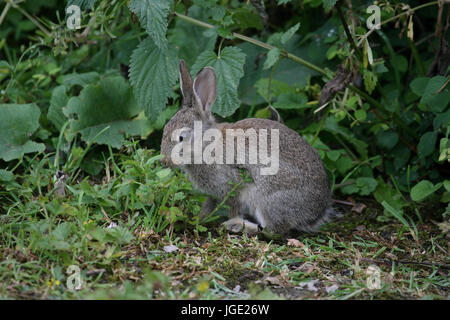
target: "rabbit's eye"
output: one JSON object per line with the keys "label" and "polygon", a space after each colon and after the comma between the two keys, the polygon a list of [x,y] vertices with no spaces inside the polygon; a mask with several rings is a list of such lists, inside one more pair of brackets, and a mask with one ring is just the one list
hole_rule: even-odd
{"label": "rabbit's eye", "polygon": [[180,142],[181,142],[185,140],[187,136],[187,132],[185,131],[183,132],[181,132],[178,139],[179,141]]}

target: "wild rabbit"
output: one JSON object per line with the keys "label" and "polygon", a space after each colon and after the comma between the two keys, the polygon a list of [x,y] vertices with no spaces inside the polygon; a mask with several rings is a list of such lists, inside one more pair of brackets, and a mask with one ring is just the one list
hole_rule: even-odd
{"label": "wild rabbit", "polygon": [[[266,228],[271,232],[285,235],[293,231],[314,231],[334,213],[331,204],[329,181],[322,162],[317,152],[294,131],[279,122],[265,119],[246,119],[233,123],[217,123],[211,111],[216,98],[217,87],[215,70],[210,67],[203,68],[192,81],[191,77],[183,59],[180,63],[180,85],[183,97],[182,107],[165,126],[161,146],[161,152],[165,157],[163,161],[166,165],[181,167],[195,186],[210,196],[204,203],[200,214],[204,216],[212,212],[219,201],[223,200],[233,187],[229,182],[240,183],[242,167],[254,182],[245,183],[235,196],[228,198],[227,204],[230,208],[228,221],[224,223],[229,231],[236,232],[244,231],[250,234],[258,233],[258,226]],[[202,159],[194,163],[175,163],[172,158],[176,147],[185,147],[181,153],[195,152],[195,139],[201,139],[208,129],[215,129],[225,136],[231,130],[240,130],[240,132],[251,130],[268,134],[265,139],[258,139],[257,144],[246,140],[245,145],[263,149],[262,142],[279,143],[278,168],[276,174],[262,174],[262,170],[268,163],[249,163],[250,153],[245,156],[245,163],[241,164],[218,161],[212,163]],[[227,142],[225,138],[217,139],[210,143],[222,146]],[[201,124],[201,131],[195,131],[196,122]],[[233,149],[231,158],[236,158],[237,154]],[[247,210],[249,219],[243,217]],[[201,153],[208,147],[202,146]],[[223,154],[223,160],[227,155]]]}

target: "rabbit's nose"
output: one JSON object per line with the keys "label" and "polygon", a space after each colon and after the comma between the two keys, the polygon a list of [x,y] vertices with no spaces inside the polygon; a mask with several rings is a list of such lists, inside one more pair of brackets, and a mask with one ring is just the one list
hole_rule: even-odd
{"label": "rabbit's nose", "polygon": [[169,157],[165,155],[164,154],[164,159],[163,157],[160,161],[162,165],[166,167],[170,167],[172,166],[172,162],[170,161],[170,157]]}

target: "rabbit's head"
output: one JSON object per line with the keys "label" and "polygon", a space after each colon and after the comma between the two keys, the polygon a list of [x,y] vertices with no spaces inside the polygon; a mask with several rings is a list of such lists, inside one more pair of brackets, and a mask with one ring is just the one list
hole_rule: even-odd
{"label": "rabbit's head", "polygon": [[180,143],[191,145],[193,141],[194,125],[194,121],[201,121],[203,131],[215,125],[215,120],[212,114],[211,109],[215,101],[217,89],[216,80],[216,75],[214,69],[210,67],[203,68],[197,75],[193,82],[185,63],[182,59],[179,66],[180,78],[180,86],[183,97],[182,107],[170,120],[164,127],[163,136],[161,146],[161,153],[164,157],[163,163],[172,167],[171,155],[173,148]]}

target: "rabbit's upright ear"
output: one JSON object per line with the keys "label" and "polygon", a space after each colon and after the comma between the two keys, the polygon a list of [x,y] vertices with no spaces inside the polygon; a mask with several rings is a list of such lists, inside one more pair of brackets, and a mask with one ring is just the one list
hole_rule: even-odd
{"label": "rabbit's upright ear", "polygon": [[180,87],[182,92],[183,98],[183,104],[186,106],[190,107],[192,106],[193,98],[193,94],[192,79],[188,70],[186,64],[184,60],[180,60],[179,68],[180,76]]}
{"label": "rabbit's upright ear", "polygon": [[196,99],[196,106],[200,109],[201,113],[209,117],[211,114],[211,109],[215,101],[217,89],[216,76],[214,69],[210,67],[205,67],[198,73],[194,81],[193,89],[194,95]]}

